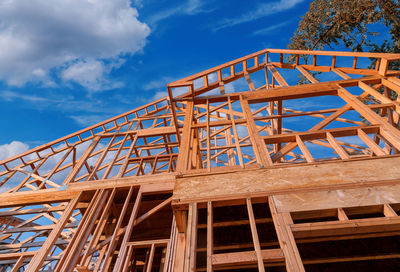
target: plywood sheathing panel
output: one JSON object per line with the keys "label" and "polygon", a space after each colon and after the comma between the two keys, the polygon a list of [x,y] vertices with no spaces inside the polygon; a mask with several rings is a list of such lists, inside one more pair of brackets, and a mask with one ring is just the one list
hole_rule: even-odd
{"label": "plywood sheathing panel", "polygon": [[278,212],[289,212],[304,211],[325,209],[377,205],[391,203],[400,203],[400,184],[392,185],[339,190],[333,190],[314,192],[308,192],[279,195],[273,196]]}
{"label": "plywood sheathing panel", "polygon": [[237,197],[241,195],[245,197],[251,195],[281,194],[288,193],[294,190],[298,191],[323,190],[341,185],[345,187],[348,185],[355,187],[359,185],[379,185],[386,182],[397,182],[400,178],[400,157],[393,157],[387,158],[353,161],[343,161],[339,162],[292,166],[293,167],[263,169],[248,171],[241,171],[229,173],[178,178],[175,185],[174,192],[174,203],[183,203],[193,201],[200,201],[210,199],[223,199],[232,196]]}

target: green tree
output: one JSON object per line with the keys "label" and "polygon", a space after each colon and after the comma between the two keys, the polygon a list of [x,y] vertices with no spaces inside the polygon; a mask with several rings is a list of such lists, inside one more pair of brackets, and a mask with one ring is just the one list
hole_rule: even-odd
{"label": "green tree", "polygon": [[[342,44],[353,51],[362,52],[362,51],[385,52],[400,52],[400,3],[396,0],[313,0],[310,5],[309,10],[303,17],[288,46],[289,49],[298,49],[315,50],[332,49]],[[373,32],[369,30],[372,24],[384,24],[390,33],[390,39],[384,40],[382,43],[376,44],[374,37],[382,33]]]}
{"label": "green tree", "polygon": [[[315,0],[311,2],[308,12],[303,17],[288,46],[289,49],[321,50],[328,49],[335,50],[335,47],[344,46],[353,51],[359,52],[368,51],[375,52],[400,53],[400,5],[398,0]],[[377,28],[389,32],[390,39],[381,40],[376,38],[377,35],[388,34],[370,31],[372,25],[380,24],[386,27]],[[391,62],[391,69],[400,69],[400,62]],[[305,78],[303,77],[299,80],[299,84],[306,82]],[[398,94],[392,93],[392,98],[396,98]],[[367,104],[372,102],[367,99],[363,102]],[[373,66],[376,60],[372,60],[371,66]],[[307,56],[302,56],[307,63]],[[384,92],[382,87],[377,91]],[[382,41],[377,44],[378,40]],[[293,59],[288,60],[293,62]],[[312,73],[316,75],[319,73]]]}

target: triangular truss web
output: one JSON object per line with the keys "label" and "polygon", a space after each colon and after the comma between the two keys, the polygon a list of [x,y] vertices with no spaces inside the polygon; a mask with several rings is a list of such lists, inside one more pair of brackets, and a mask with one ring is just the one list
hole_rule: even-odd
{"label": "triangular truss web", "polygon": [[[176,172],[178,153],[186,152],[188,165],[184,169],[208,169],[226,166],[274,165],[336,159],[347,159],[363,156],[377,156],[395,154],[400,146],[386,131],[395,131],[389,127],[399,123],[398,91],[400,82],[395,71],[385,71],[388,61],[398,56],[391,54],[290,51],[267,49],[167,85],[171,96],[156,101],[14,157],[0,163],[1,192],[13,192],[56,188],[75,182]],[[189,149],[178,150],[179,144],[184,140],[190,140]],[[265,145],[261,154],[253,145]],[[188,139],[183,138],[184,130],[190,130]],[[191,109],[191,120],[184,121]]]}
{"label": "triangular truss web", "polygon": [[[0,196],[11,196],[19,193],[58,192],[74,188],[84,189],[105,182],[118,182],[142,176],[163,177],[222,172],[228,169],[245,169],[270,168],[330,161],[348,161],[374,157],[390,157],[400,152],[400,133],[398,129],[400,113],[400,71],[390,70],[390,64],[400,59],[399,54],[359,53],[266,49],[168,84],[168,96],[72,134],[0,162]],[[3,226],[0,238],[0,267],[26,267],[31,264],[44,269],[61,269],[79,261],[66,257],[65,252],[80,249],[84,257],[80,261],[83,267],[90,267],[90,271],[114,265],[122,267],[121,261],[100,259],[113,253],[109,250],[101,251],[102,231],[96,232],[94,226],[85,225],[88,235],[81,244],[75,241],[79,221],[89,215],[102,222],[102,210],[85,213],[91,206],[100,205],[115,213],[107,200],[118,196],[118,210],[141,200],[143,192],[134,187],[119,190],[109,189],[81,195],[73,201],[66,197],[48,203],[45,199],[21,205],[11,204],[0,211]],[[161,209],[171,201],[169,193],[159,197],[153,206],[141,209],[137,216],[146,216],[146,212]],[[54,226],[58,227],[57,237],[42,258],[36,256]],[[168,246],[168,242],[160,241],[146,246],[153,248]],[[132,254],[135,244],[128,244],[125,254]],[[11,254],[9,259],[1,258],[2,254]],[[110,229],[108,235],[120,237]],[[88,200],[96,197],[96,204]],[[124,199],[131,199],[132,203],[128,204]]]}

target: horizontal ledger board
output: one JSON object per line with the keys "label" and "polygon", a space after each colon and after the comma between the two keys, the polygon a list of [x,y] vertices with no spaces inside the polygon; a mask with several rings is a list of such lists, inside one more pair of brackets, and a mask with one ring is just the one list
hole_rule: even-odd
{"label": "horizontal ledger board", "polygon": [[372,185],[379,186],[377,185],[395,182],[400,180],[400,157],[388,157],[351,161],[338,161],[323,163],[291,166],[253,170],[245,170],[228,173],[191,176],[186,176],[182,178],[177,178],[175,186],[173,199],[174,203],[178,205],[194,201],[206,201],[212,199],[229,199],[276,194],[325,190],[333,188],[337,189],[344,188],[353,188]]}
{"label": "horizontal ledger board", "polygon": [[370,186],[359,188],[321,191],[315,192],[303,192],[279,195],[273,196],[278,212],[291,212],[306,211],[339,208],[378,205],[396,203],[400,203],[400,184],[392,184],[394,185],[378,186]]}
{"label": "horizontal ledger board", "polygon": [[107,180],[96,180],[92,181],[71,183],[61,189],[44,189],[33,192],[29,191],[12,193],[6,193],[0,194],[1,200],[0,207],[14,206],[17,205],[38,204],[47,202],[49,203],[53,202],[70,200],[78,196],[80,192],[93,192],[99,189],[124,188],[129,188],[129,186],[141,186],[142,193],[163,192],[169,192],[173,190],[175,178],[173,174],[158,174],[156,175],[147,176],[115,178]]}

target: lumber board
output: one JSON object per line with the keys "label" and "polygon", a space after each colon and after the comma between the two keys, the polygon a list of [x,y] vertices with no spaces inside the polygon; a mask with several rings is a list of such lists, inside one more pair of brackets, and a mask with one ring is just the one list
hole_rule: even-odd
{"label": "lumber board", "polygon": [[364,187],[351,189],[330,190],[313,192],[303,192],[278,195],[274,195],[273,197],[275,201],[278,212],[287,212],[306,211],[326,209],[363,206],[376,205],[388,203],[400,203],[400,184],[396,184],[383,186],[368,186],[368,183]]}
{"label": "lumber board", "polygon": [[[243,252],[226,253],[214,254],[212,256],[212,262],[213,266],[218,267],[231,265],[235,265],[256,264],[257,262],[257,257],[255,251],[245,251]],[[284,258],[283,253],[281,249],[265,249],[261,250],[261,254],[262,258],[265,263],[276,262],[283,262]]]}
{"label": "lumber board", "polygon": [[90,191],[100,189],[120,188],[132,186],[138,186],[143,185],[143,191],[147,193],[154,191],[160,192],[163,191],[173,191],[175,179],[175,174],[160,174],[150,176],[128,177],[113,179],[92,181],[81,183],[74,183],[70,184],[62,190],[50,189],[33,192],[19,192],[11,194],[7,193],[0,194],[2,201],[0,205],[2,207],[12,206],[20,204],[22,205],[42,203],[46,202],[49,203],[69,200],[77,196],[82,191]]}
{"label": "lumber board", "polygon": [[173,200],[174,204],[185,203],[192,201],[204,201],[212,199],[239,198],[257,194],[261,195],[276,194],[282,194],[296,190],[301,191],[312,190],[345,186],[367,186],[368,183],[375,184],[385,182],[397,182],[400,178],[400,157],[383,157],[385,158],[348,161],[329,162],[281,167],[273,167],[254,170],[245,170],[228,173],[188,176],[177,178],[173,196]]}
{"label": "lumber board", "polygon": [[348,235],[368,233],[374,233],[396,231],[400,231],[400,217],[383,217],[381,218],[376,218],[360,219],[344,221],[336,221],[324,222],[308,223],[292,224],[291,227],[293,234],[296,238],[317,237],[331,236]]}

